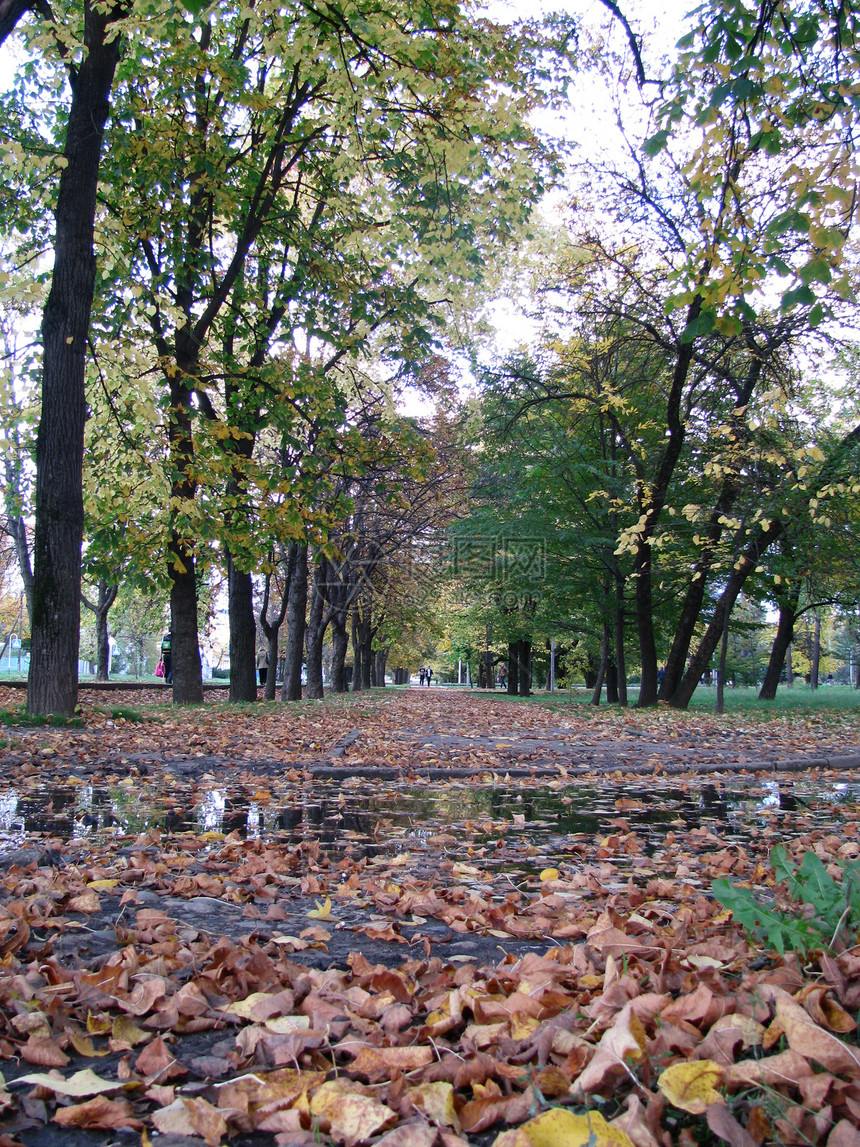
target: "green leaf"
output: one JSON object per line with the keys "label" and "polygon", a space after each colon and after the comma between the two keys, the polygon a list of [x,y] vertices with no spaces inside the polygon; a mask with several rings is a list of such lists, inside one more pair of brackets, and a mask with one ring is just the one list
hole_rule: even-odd
{"label": "green leaf", "polygon": [[786,292],[782,295],[781,308],[782,312],[786,312],[796,305],[807,306],[812,306],[816,304],[817,298],[815,294],[809,286],[804,285]]}
{"label": "green leaf", "polygon": [[646,140],[643,145],[643,149],[646,155],[650,157],[656,156],[660,152],[665,149],[668,139],[669,133],[667,129],[662,129]]}
{"label": "green leaf", "polygon": [[687,324],[681,336],[682,342],[687,343],[691,342],[696,338],[712,332],[715,326],[715,314],[711,311],[703,311],[698,317]]}

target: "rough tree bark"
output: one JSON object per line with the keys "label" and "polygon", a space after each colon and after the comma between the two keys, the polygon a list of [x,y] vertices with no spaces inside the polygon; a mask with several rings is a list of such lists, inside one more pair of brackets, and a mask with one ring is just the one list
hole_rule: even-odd
{"label": "rough tree bark", "polygon": [[256,666],[255,662],[256,648],[256,628],[253,607],[253,587],[251,574],[236,568],[232,553],[227,550],[225,555],[227,568],[230,660],[229,702],[249,702],[257,700]]}
{"label": "rough tree bark", "polygon": [[319,555],[315,565],[310,596],[306,640],[307,675],[306,698],[311,699],[321,699],[324,695],[322,667],[322,651],[325,632],[332,617],[326,608],[326,580],[328,576],[328,562],[324,555]]}
{"label": "rough tree bark", "polygon": [[341,610],[335,610],[332,614],[331,622],[332,628],[332,688],[335,693],[346,693],[347,687],[345,664],[349,643],[347,628],[347,617],[345,612]]}
{"label": "rough tree bark", "polygon": [[[42,321],[43,359],[41,413],[37,439],[31,659],[28,682],[27,708],[34,713],[73,713],[77,701],[83,514],[82,471],[85,418],[85,359],[95,281],[94,223],[99,165],[110,94],[121,47],[119,37],[109,37],[119,9],[84,6],[85,56],[72,77],[72,95],[64,152],[67,164],[61,172],[55,217],[56,223],[52,282]],[[17,19],[26,8],[19,6],[18,14],[0,12],[0,33],[6,35],[4,20]]]}
{"label": "rough tree bark", "polygon": [[302,688],[301,675],[303,662],[308,586],[308,548],[306,544],[291,541],[289,549],[290,586],[287,619],[287,636],[285,654],[284,676],[282,685],[281,700],[293,701],[302,699]]}
{"label": "rough tree bark", "polygon": [[797,609],[800,593],[800,583],[792,586],[789,594],[779,597],[779,616],[776,634],[772,645],[768,664],[758,699],[771,700],[775,698],[783,667],[790,649],[797,617]]}
{"label": "rough tree bark", "polygon": [[265,699],[275,700],[278,660],[279,634],[286,615],[289,591],[289,577],[287,568],[287,579],[284,586],[277,614],[273,617],[269,618],[269,607],[272,577],[271,572],[265,575],[263,597],[259,617],[260,627],[266,639],[269,665],[265,688]]}
{"label": "rough tree bark", "polygon": [[812,653],[810,664],[810,687],[814,690],[818,688],[819,684],[820,659],[821,643],[821,619],[820,614],[817,610],[814,615],[814,619]]}

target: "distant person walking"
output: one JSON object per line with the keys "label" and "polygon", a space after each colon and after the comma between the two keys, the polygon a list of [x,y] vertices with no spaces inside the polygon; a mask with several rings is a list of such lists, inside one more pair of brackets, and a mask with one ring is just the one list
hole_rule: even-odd
{"label": "distant person walking", "polygon": [[427,667],[426,672],[426,682],[428,687],[431,685],[432,681],[433,672],[431,667]]}
{"label": "distant person walking", "polygon": [[425,682],[426,675],[426,671],[424,667],[420,667],[419,682],[420,686],[424,686]]}
{"label": "distant person walking", "polygon": [[256,665],[259,675],[259,682],[262,687],[267,683],[267,675],[269,660],[268,652],[265,648],[261,648],[257,654],[256,661]]}
{"label": "distant person walking", "polygon": [[161,659],[164,670],[164,678],[165,683],[172,683],[172,656],[171,649],[172,635],[169,630],[162,639],[161,646]]}

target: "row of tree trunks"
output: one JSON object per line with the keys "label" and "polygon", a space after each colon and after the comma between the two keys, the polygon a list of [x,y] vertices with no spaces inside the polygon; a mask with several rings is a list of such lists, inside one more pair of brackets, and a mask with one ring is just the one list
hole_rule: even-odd
{"label": "row of tree trunks", "polygon": [[532,643],[530,639],[523,638],[516,641],[508,643],[508,664],[507,693],[511,695],[531,696],[532,670]]}

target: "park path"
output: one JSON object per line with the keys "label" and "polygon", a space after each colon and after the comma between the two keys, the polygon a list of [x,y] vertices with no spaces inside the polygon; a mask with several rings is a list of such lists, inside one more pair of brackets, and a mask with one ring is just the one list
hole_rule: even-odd
{"label": "park path", "polygon": [[[860,709],[843,711],[716,714],[698,709],[684,713],[662,707],[642,711],[573,703],[561,693],[557,700],[523,701],[503,694],[434,686],[381,690],[288,705],[227,706],[221,693],[211,694],[201,709],[172,708],[163,688],[144,690],[80,690],[84,724],[80,729],[41,726],[9,730],[6,746],[0,749],[0,770],[32,759],[62,761],[84,772],[115,764],[152,765],[191,774],[227,767],[250,767],[274,774],[292,768],[316,774],[440,777],[489,773],[571,775],[622,773],[794,770],[815,767],[850,770],[860,766]],[[22,700],[10,689],[0,686],[0,708],[11,708]],[[144,720],[123,716],[124,707],[137,708]]]}
{"label": "park path", "polygon": [[681,713],[663,708],[645,711],[571,704],[563,699],[549,703],[524,703],[502,694],[419,686],[397,696],[366,719],[357,722],[328,754],[331,762],[355,772],[390,769],[433,775],[487,771],[566,773],[570,775],[613,772],[760,770],[860,766],[860,709],[850,716],[833,715],[821,720],[788,715],[750,714],[720,717],[699,711]]}

